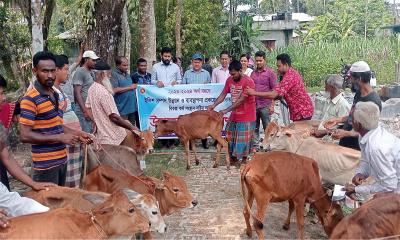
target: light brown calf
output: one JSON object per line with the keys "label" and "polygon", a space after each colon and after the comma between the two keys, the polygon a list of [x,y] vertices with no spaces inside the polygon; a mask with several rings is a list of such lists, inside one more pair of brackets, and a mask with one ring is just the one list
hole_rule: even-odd
{"label": "light brown calf", "polygon": [[[130,200],[133,191],[126,189],[114,193],[103,202],[90,211],[86,212],[71,208],[61,208],[49,211],[44,213],[27,215],[10,219],[10,226],[0,230],[0,239],[90,239],[97,239],[112,238],[130,236],[138,232],[145,232],[149,231],[150,224],[147,218],[145,218]],[[90,196],[87,200],[91,201]],[[97,198],[92,200],[96,202]]]}
{"label": "light brown calf", "polygon": [[350,215],[344,218],[335,228],[331,236],[332,239],[378,239],[382,238],[389,239],[400,239],[400,195],[392,193],[375,198],[364,204]]}
{"label": "light brown calf", "polygon": [[343,217],[342,211],[339,205],[331,202],[321,185],[319,176],[317,163],[309,158],[295,154],[286,152],[275,151],[267,153],[259,153],[255,154],[252,160],[241,168],[241,183],[245,206],[243,212],[247,227],[246,232],[248,236],[252,236],[252,229],[250,223],[251,208],[255,198],[257,205],[257,211],[256,216],[252,215],[254,220],[254,225],[259,239],[264,239],[263,226],[262,221],[264,220],[266,208],[270,202],[276,202],[289,201],[289,212],[283,228],[288,229],[290,225],[290,218],[293,211],[296,210],[298,233],[297,237],[303,239],[304,237],[304,203],[308,202],[315,206],[317,213],[326,233],[330,235],[333,229]]}
{"label": "light brown calf", "polygon": [[[88,211],[94,208],[95,204],[87,199],[89,195],[92,199],[96,198],[98,202],[104,201],[111,194],[99,192],[92,192],[74,188],[60,187],[56,187],[51,187],[47,190],[25,192],[23,195],[33,199],[42,204],[52,209],[66,207],[70,207],[84,211]],[[157,231],[161,233],[165,233],[166,227],[163,217],[162,218],[157,201],[153,195],[149,194],[138,194],[132,199],[131,200],[144,216],[148,218],[151,224],[151,231]]]}
{"label": "light brown calf", "polygon": [[163,172],[163,180],[161,181],[157,179],[143,176],[138,177],[131,175],[125,171],[116,170],[109,166],[105,165],[101,165],[87,175],[83,184],[84,189],[91,191],[100,191],[110,193],[122,188],[128,188],[142,194],[147,193],[154,195],[158,202],[162,216],[169,215],[184,208],[197,206],[197,202],[191,195],[184,180],[180,176],[175,176],[167,172]]}
{"label": "light brown calf", "polygon": [[190,169],[190,163],[189,148],[190,142],[194,153],[196,165],[198,165],[199,161],[197,157],[194,140],[200,139],[204,139],[210,136],[217,141],[217,151],[214,166],[212,167],[219,167],[221,147],[225,148],[226,156],[226,164],[229,171],[230,164],[228,150],[228,145],[225,139],[220,135],[224,125],[223,115],[215,111],[207,111],[203,110],[201,111],[196,111],[189,114],[179,116],[177,120],[159,120],[156,124],[155,138],[165,134],[175,133],[183,144],[185,148],[187,159],[187,169]]}

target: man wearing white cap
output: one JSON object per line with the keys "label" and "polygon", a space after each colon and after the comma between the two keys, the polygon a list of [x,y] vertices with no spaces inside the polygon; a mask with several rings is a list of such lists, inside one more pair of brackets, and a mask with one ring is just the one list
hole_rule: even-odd
{"label": "man wearing white cap", "polygon": [[355,105],[359,102],[367,102],[369,101],[374,103],[378,106],[380,111],[382,108],[382,104],[379,96],[374,90],[370,84],[371,74],[371,70],[368,64],[364,61],[358,61],[353,64],[350,69],[349,72],[352,85],[352,90],[355,94],[352,107],[348,116],[345,116],[337,118],[333,118],[325,121],[324,126],[327,129],[331,129],[335,126],[339,124],[343,124],[342,129],[336,129],[332,135],[335,139],[340,139],[339,145],[355,149],[360,150],[358,139],[359,135],[357,132],[353,131],[352,121],[354,109]]}
{"label": "man wearing white cap", "polygon": [[74,88],[74,92],[76,107],[75,112],[79,119],[82,130],[88,133],[92,132],[92,125],[89,114],[85,107],[86,97],[87,99],[88,91],[89,87],[93,84],[94,80],[94,76],[92,72],[97,59],[100,58],[92,51],[84,51],[80,65],[81,66],[77,69],[73,78],[72,83]]}

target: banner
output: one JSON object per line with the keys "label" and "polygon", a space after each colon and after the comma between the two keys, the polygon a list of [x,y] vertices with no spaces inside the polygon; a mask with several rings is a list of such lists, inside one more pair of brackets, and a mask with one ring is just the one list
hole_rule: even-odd
{"label": "banner", "polygon": [[[155,132],[155,122],[161,119],[175,120],[180,115],[187,114],[199,110],[206,110],[209,105],[213,104],[216,99],[223,90],[224,84],[190,84],[186,85],[181,85],[169,86],[162,88],[152,85],[139,85],[137,89],[137,97],[139,117],[140,127],[141,130],[145,130],[150,129]],[[227,108],[232,105],[230,93],[228,94],[223,102],[215,108],[215,111],[219,111]],[[230,113],[224,115],[225,125]],[[174,135],[170,135],[161,137],[159,138],[174,138]]]}

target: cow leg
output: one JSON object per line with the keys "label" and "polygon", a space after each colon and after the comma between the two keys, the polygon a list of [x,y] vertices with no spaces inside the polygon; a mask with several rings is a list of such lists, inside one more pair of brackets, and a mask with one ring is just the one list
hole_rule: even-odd
{"label": "cow leg", "polygon": [[304,210],[305,198],[296,200],[294,204],[295,204],[296,211],[297,225],[298,230],[297,237],[299,239],[304,239]]}
{"label": "cow leg", "polygon": [[[217,135],[210,135],[225,149],[226,157],[226,162],[227,170],[231,169],[230,168],[230,162],[228,148],[228,144],[226,140],[218,133]],[[218,155],[217,154],[216,160],[218,156],[219,157],[220,151],[219,153],[217,152]],[[218,145],[216,146],[218,147]],[[216,149],[218,150],[218,148]],[[219,161],[218,162],[219,164]]]}
{"label": "cow leg", "polygon": [[287,219],[286,219],[284,224],[283,227],[284,230],[289,230],[290,226],[290,224],[291,216],[294,210],[294,204],[292,200],[287,201],[289,202],[289,209]]}
{"label": "cow leg", "polygon": [[220,158],[221,148],[222,148],[221,144],[217,142],[216,148],[217,148],[215,159],[214,163],[213,168],[217,168],[219,166]]}
{"label": "cow leg", "polygon": [[194,154],[195,160],[196,165],[199,165],[199,159],[197,158],[197,154],[196,150],[195,141],[193,140],[191,140],[190,143],[192,147],[192,150]]}
{"label": "cow leg", "polygon": [[[250,212],[248,211],[246,206],[244,206],[243,210],[243,214],[245,219],[246,225],[246,233],[248,237],[252,237],[252,228],[250,224]],[[253,191],[249,190],[247,192],[247,199],[245,199],[249,205],[250,209],[251,209],[254,199]]]}
{"label": "cow leg", "polygon": [[[267,194],[259,194],[255,196],[255,197],[257,205],[257,212],[256,216],[258,220],[262,222],[264,219],[267,206],[271,198],[271,196]],[[265,239],[263,229],[262,227],[255,226],[255,229],[259,239]],[[259,190],[261,189],[257,189],[255,190]]]}
{"label": "cow leg", "polygon": [[189,145],[189,141],[187,140],[183,140],[182,138],[182,142],[185,148],[186,155],[187,161],[187,165],[186,169],[189,170],[190,168],[190,154]]}

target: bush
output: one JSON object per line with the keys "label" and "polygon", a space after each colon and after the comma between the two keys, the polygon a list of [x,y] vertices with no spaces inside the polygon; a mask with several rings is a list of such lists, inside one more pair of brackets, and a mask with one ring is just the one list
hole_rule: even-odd
{"label": "bush", "polygon": [[277,49],[271,52],[269,58],[269,64],[275,69],[275,59],[278,54],[283,53],[287,53],[292,57],[292,66],[301,73],[307,88],[314,88],[323,87],[325,78],[329,74],[339,73],[344,62],[350,64],[360,60],[366,61],[377,76],[377,84],[381,84],[393,83],[395,80],[395,63],[398,59],[399,53],[399,44],[397,38],[390,37],[384,38],[372,38],[370,39],[356,38],[347,39],[339,42],[329,42],[325,41],[308,44],[296,43],[292,44],[287,47]]}

